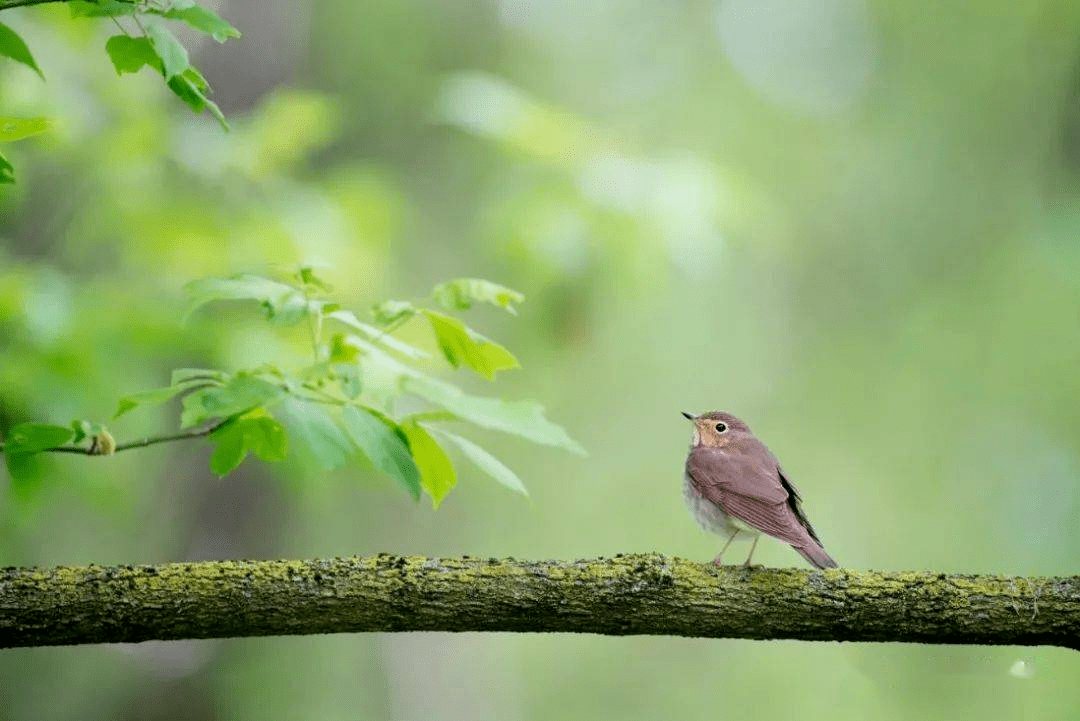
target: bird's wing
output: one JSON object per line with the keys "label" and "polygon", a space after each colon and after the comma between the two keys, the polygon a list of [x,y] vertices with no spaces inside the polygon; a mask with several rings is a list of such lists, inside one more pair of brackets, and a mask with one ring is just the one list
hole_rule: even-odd
{"label": "bird's wing", "polygon": [[789,494],[788,504],[799,522],[807,531],[812,538],[821,546],[821,542],[812,525],[806,516],[802,508],[801,497],[796,487],[787,477],[781,468],[778,465],[777,470],[780,480],[784,487],[788,490]]}
{"label": "bird's wing", "polygon": [[770,504],[780,504],[788,501],[789,493],[781,482],[776,460],[764,445],[754,439],[747,439],[742,450],[703,446],[695,447],[688,456],[686,469],[699,492],[709,499],[709,492],[714,490],[735,494]]}
{"label": "bird's wing", "polygon": [[774,537],[796,546],[803,546],[814,537],[808,537],[809,528],[800,521],[801,508],[796,512],[798,497],[793,488],[786,488],[775,459],[762,445],[763,452],[729,452],[725,449],[710,447],[698,447],[693,450],[687,460],[686,469],[695,487],[705,498],[719,506],[728,514]]}

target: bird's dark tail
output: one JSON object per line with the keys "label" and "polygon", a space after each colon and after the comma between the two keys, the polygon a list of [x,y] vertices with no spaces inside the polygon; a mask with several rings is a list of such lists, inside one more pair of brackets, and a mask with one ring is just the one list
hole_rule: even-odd
{"label": "bird's dark tail", "polygon": [[839,566],[825,551],[822,547],[816,544],[808,544],[802,547],[796,546],[792,547],[798,552],[810,563],[818,569],[834,568]]}

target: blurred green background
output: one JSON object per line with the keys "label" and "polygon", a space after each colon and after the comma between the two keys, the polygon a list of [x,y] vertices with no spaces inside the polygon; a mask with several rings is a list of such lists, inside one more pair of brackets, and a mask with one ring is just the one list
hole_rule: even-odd
{"label": "blurred green background", "polygon": [[[49,82],[8,61],[0,65],[0,104],[5,114],[54,117],[52,133],[6,147],[19,183],[0,189],[0,428],[22,421],[108,420],[120,395],[165,384],[175,366],[245,367],[292,351],[249,311],[213,313],[181,326],[182,284],[196,277],[314,263],[356,309],[385,298],[424,295],[433,283],[460,275],[487,277],[527,293],[519,319],[478,308],[469,321],[516,352],[525,367],[473,390],[539,400],[591,453],[586,459],[494,435],[477,437],[523,475],[532,500],[514,495],[467,467],[440,511],[412,502],[385,476],[251,461],[222,481],[209,474],[207,443],[169,444],[105,459],[49,458],[38,486],[15,493],[0,474],[0,564],[150,563],[189,559],[305,557],[376,553],[574,558],[648,551],[711,560],[722,542],[700,530],[685,511],[679,485],[690,430],[678,411],[730,410],[745,419],[783,461],[830,553],[845,567],[1045,575],[1077,573],[1080,534],[1080,2],[817,0],[637,1],[405,0],[227,1],[217,9],[246,35],[223,46],[182,34],[235,129],[224,135],[211,117],[194,117],[148,73],[117,78],[102,47],[110,24],[71,20],[62,4],[5,12],[3,19],[27,38]],[[575,636],[399,634],[285,638],[0,651],[0,719],[552,719],[1080,718],[1080,657],[1068,651]],[[113,427],[120,440],[176,427],[175,408],[129,414]],[[763,540],[754,559],[772,566],[805,565],[785,544]]]}

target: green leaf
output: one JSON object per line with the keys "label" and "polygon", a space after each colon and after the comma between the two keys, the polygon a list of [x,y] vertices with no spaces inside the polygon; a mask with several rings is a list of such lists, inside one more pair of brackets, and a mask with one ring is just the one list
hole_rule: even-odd
{"label": "green leaf", "polygon": [[318,388],[322,388],[326,383],[334,378],[333,370],[329,361],[322,361],[303,368],[296,372],[296,378],[304,385],[313,385]]}
{"label": "green leaf", "polygon": [[334,320],[361,332],[370,339],[398,352],[411,359],[416,360],[430,357],[430,355],[422,350],[399,340],[380,329],[359,320],[353,312],[346,310],[339,310],[326,314],[326,318]]}
{"label": "green leaf", "polygon": [[195,113],[200,113],[207,108],[208,99],[204,90],[199,85],[195,78],[188,72],[192,68],[188,68],[182,75],[175,76],[167,80],[168,87]]}
{"label": "green leaf", "polygon": [[277,325],[294,325],[304,320],[311,312],[311,306],[306,296],[301,291],[295,291],[280,299],[276,304],[264,304],[264,309],[270,322]]}
{"label": "green leaf", "polygon": [[287,453],[287,437],[283,428],[274,418],[264,414],[258,416],[238,418],[223,425],[210,435],[210,440],[218,445],[211,457],[210,463],[211,471],[220,476],[226,475],[238,466],[250,452],[266,462],[284,461]]}
{"label": "green leaf", "polygon": [[288,441],[284,428],[280,423],[270,416],[263,416],[242,420],[246,428],[247,445],[254,455],[264,461],[271,462],[283,461],[287,457]]}
{"label": "green leaf", "polygon": [[5,464],[11,479],[11,493],[18,500],[25,503],[38,493],[42,485],[44,478],[45,465],[41,455],[30,453],[5,453]]}
{"label": "green leaf", "polygon": [[227,132],[231,130],[231,126],[224,114],[216,103],[208,99],[206,99],[204,94],[205,106],[206,108],[219,123],[223,130]]}
{"label": "green leaf", "polygon": [[44,80],[44,76],[26,44],[16,32],[6,25],[0,23],[0,56],[7,57],[31,68]]}
{"label": "green leaf", "polygon": [[411,454],[419,470],[423,489],[431,496],[433,507],[437,509],[447,494],[453,489],[457,482],[456,472],[450,459],[439,445],[424,428],[414,423],[407,423],[399,426],[406,437]]}
{"label": "green leaf", "polygon": [[227,278],[210,278],[193,281],[184,286],[191,301],[186,312],[186,317],[207,303],[220,300],[257,300],[270,315],[282,315],[285,307],[294,307],[294,297],[302,294],[298,289],[291,285],[260,276],[248,274],[242,274]]}
{"label": "green leaf", "polygon": [[[420,472],[413,459],[407,444],[395,430],[397,426],[388,418],[381,419],[371,411],[353,406],[348,406],[343,409],[342,418],[345,429],[353,440],[375,467],[398,480],[414,498],[418,500],[421,488]],[[387,424],[393,424],[393,429]]]}
{"label": "green leaf", "polygon": [[195,66],[188,66],[183,75],[190,79],[193,84],[201,91],[210,92],[211,89],[207,80]]}
{"label": "green leaf", "polygon": [[69,441],[74,435],[73,429],[69,427],[32,423],[23,423],[13,427],[4,443],[4,453],[9,455],[14,454],[30,454],[43,451],[63,445]]}
{"label": "green leaf", "polygon": [[324,361],[305,368],[297,374],[305,387],[310,386],[321,390],[331,381],[336,382],[341,386],[343,394],[350,399],[356,398],[362,390],[361,378],[359,365],[354,362],[338,362]]}
{"label": "green leaf", "polygon": [[50,126],[49,119],[40,117],[23,119],[10,117],[0,117],[0,142],[9,142],[18,140],[45,132]]}
{"label": "green leaf", "polygon": [[349,337],[347,342],[363,351],[359,361],[362,371],[364,390],[372,402],[368,404],[380,407],[386,407],[393,403],[401,394],[401,383],[404,378],[424,375],[403,363],[384,349],[353,335]]}
{"label": "green leaf", "polygon": [[13,167],[4,155],[0,152],[0,184],[9,183],[14,183]]}
{"label": "green leaf", "polygon": [[479,446],[466,439],[451,433],[440,430],[439,433],[458,446],[470,460],[474,462],[477,466],[501,484],[512,490],[528,496],[528,492],[519,477],[503,463]]}
{"label": "green leaf", "polygon": [[511,314],[516,315],[515,304],[524,302],[524,295],[512,289],[486,280],[474,278],[460,278],[435,286],[432,292],[433,299],[445,308],[452,310],[468,310],[474,302],[485,302],[502,308]]}
{"label": "green leaf", "polygon": [[210,369],[180,368],[173,371],[171,377],[171,385],[175,386],[188,381],[202,381],[208,383],[216,382],[221,383],[227,379],[227,375],[224,371]]}
{"label": "green leaf", "polygon": [[459,320],[436,312],[425,310],[440,347],[451,366],[457,367],[463,363],[484,377],[493,380],[497,371],[520,367],[517,359],[504,347],[469,329]]}
{"label": "green leaf", "polygon": [[221,386],[204,387],[185,396],[181,416],[181,428],[189,428],[214,418],[225,418],[265,406],[285,395],[284,389],[280,386],[247,374],[238,374]]}
{"label": "green leaf", "polygon": [[139,7],[134,0],[96,0],[92,1],[78,0],[72,0],[69,4],[72,18],[89,17],[115,17],[135,14]]}
{"label": "green leaf", "polygon": [[188,67],[180,74],[168,79],[167,84],[172,91],[179,97],[195,112],[209,111],[226,131],[230,130],[230,125],[219,107],[212,101],[208,99],[207,94],[210,90],[209,85],[205,79],[195,67]]}
{"label": "green leaf", "polygon": [[460,418],[485,428],[517,435],[540,444],[563,448],[575,453],[586,455],[585,449],[568,436],[563,428],[544,418],[544,407],[531,401],[512,401],[468,395],[455,386],[438,380],[417,375],[403,378],[402,383],[405,390],[444,408]]}
{"label": "green leaf", "polygon": [[149,25],[146,31],[155,52],[161,60],[164,74],[167,81],[179,76],[190,66],[188,55],[186,50],[169,29],[159,24]]}
{"label": "green leaf", "polygon": [[330,414],[325,405],[288,400],[283,405],[285,423],[293,437],[297,438],[311,453],[320,465],[329,471],[343,466],[355,453],[356,447]]}
{"label": "green leaf", "polygon": [[334,376],[340,385],[343,393],[348,399],[355,399],[360,395],[362,388],[360,368],[356,363],[332,363],[331,367]]}
{"label": "green leaf", "polygon": [[373,315],[377,323],[381,325],[389,325],[416,313],[416,309],[414,305],[406,301],[388,300],[373,306],[372,310]]}
{"label": "green leaf", "polygon": [[103,432],[106,428],[101,424],[94,423],[84,420],[77,419],[72,421],[71,427],[74,432],[73,443],[77,444],[88,438],[92,438]]}
{"label": "green leaf", "polygon": [[91,435],[90,430],[90,422],[83,420],[73,420],[71,426],[74,433],[72,441],[76,445],[87,437]]}
{"label": "green leaf", "polygon": [[364,367],[365,377],[373,370],[388,380],[392,380],[392,384],[396,386],[402,377],[423,376],[420,372],[407,365],[402,363],[395,357],[381,348],[355,335],[350,335],[345,340],[346,344],[362,351],[361,362]]}
{"label": "green leaf", "polygon": [[210,435],[210,440],[217,445],[210,459],[210,470],[220,477],[225,476],[239,465],[243,461],[247,454],[243,431],[239,427],[239,421],[235,421],[225,424]]}
{"label": "green leaf", "polygon": [[272,378],[276,381],[288,381],[290,377],[277,366],[273,364],[267,363],[259,366],[247,372],[249,375]]}
{"label": "green leaf", "polygon": [[206,380],[193,380],[175,382],[169,387],[155,389],[132,394],[121,398],[113,418],[117,418],[140,406],[147,405],[160,405],[180,394],[206,384]]}
{"label": "green leaf", "polygon": [[339,362],[352,363],[356,361],[359,353],[358,349],[355,345],[348,343],[345,334],[333,334],[330,344],[330,360],[333,362]]}
{"label": "green leaf", "polygon": [[317,277],[312,267],[304,266],[299,269],[296,274],[296,278],[304,285],[325,293],[329,293],[333,291],[333,286]]}
{"label": "green leaf", "polygon": [[462,419],[456,415],[445,410],[431,410],[412,413],[405,416],[401,419],[402,424],[419,424],[435,422],[454,421],[461,421]]}
{"label": "green leaf", "polygon": [[106,50],[118,74],[133,73],[148,65],[159,72],[164,73],[163,66],[159,57],[156,52],[150,39],[143,37],[135,38],[125,35],[117,35],[109,38],[106,43]]}
{"label": "green leaf", "polygon": [[229,38],[241,38],[241,33],[211,10],[196,4],[192,4],[182,8],[174,7],[161,14],[165,17],[182,21],[191,27],[212,37],[220,43],[224,42]]}
{"label": "green leaf", "polygon": [[118,74],[133,73],[148,65],[161,73],[165,77],[168,87],[196,113],[208,109],[227,131],[229,126],[218,106],[206,97],[210,89],[208,82],[196,68],[190,65],[186,51],[166,27],[154,24],[148,30],[149,37],[132,38],[126,35],[113,36],[106,42],[106,49]]}

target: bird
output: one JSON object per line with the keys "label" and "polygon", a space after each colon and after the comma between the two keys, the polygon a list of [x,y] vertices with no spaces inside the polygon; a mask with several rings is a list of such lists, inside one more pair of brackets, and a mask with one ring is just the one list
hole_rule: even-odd
{"label": "bird", "polygon": [[781,468],[776,458],[743,421],[728,412],[716,411],[696,415],[683,411],[683,415],[694,423],[693,435],[685,466],[683,490],[685,500],[695,518],[704,529],[727,537],[727,541],[714,561],[719,567],[724,553],[737,535],[744,534],[754,539],[744,566],[748,567],[762,532],[789,544],[817,569],[834,568],[838,565],[828,554],[802,508],[800,493]]}

